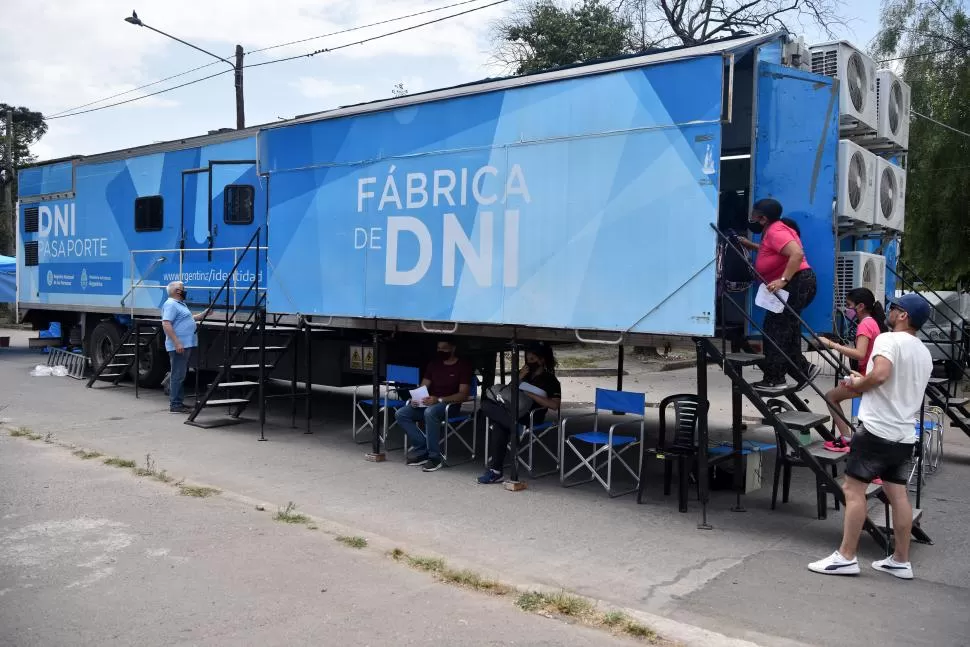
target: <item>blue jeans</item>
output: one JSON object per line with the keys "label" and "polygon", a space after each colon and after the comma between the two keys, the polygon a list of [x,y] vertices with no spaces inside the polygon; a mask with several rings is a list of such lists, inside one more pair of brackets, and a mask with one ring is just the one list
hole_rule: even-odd
{"label": "blue jeans", "polygon": [[193,347],[186,347],[181,354],[174,351],[169,351],[171,369],[170,376],[170,409],[179,408],[183,406],[184,391],[184,383]]}
{"label": "blue jeans", "polygon": [[[439,403],[425,408],[413,407],[409,404],[395,412],[395,416],[398,423],[405,431],[412,445],[418,453],[425,453],[431,458],[441,458],[440,444],[441,427],[446,414],[447,403]],[[424,421],[425,432],[423,435],[416,425],[419,421]]]}

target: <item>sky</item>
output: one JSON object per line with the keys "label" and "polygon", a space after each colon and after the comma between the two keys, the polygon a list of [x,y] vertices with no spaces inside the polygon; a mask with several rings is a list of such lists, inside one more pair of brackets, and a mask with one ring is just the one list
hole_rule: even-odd
{"label": "sky", "polygon": [[[48,117],[214,61],[212,67],[105,102],[121,101],[224,70],[230,67],[169,38],[123,21],[134,7],[143,22],[229,59],[238,43],[248,51],[442,7],[462,0],[276,0],[131,0],[127,4],[111,0],[3,0],[3,20],[0,24],[0,60],[5,61],[0,81],[0,101],[41,111]],[[398,82],[414,93],[504,74],[492,58],[494,24],[525,0],[513,0],[493,7],[381,39],[306,58],[245,69],[246,124],[254,125],[341,106],[389,97]],[[218,128],[235,127],[235,97],[231,72],[187,87],[96,112],[49,120],[49,133],[31,149],[40,160],[95,153],[202,134]],[[248,64],[339,46],[489,4],[496,0],[475,0],[469,4],[387,24],[246,56]],[[878,29],[879,0],[855,0],[841,9],[850,20],[848,26],[832,28],[839,37],[865,47]],[[820,28],[808,24],[802,33],[808,43],[828,40]]]}

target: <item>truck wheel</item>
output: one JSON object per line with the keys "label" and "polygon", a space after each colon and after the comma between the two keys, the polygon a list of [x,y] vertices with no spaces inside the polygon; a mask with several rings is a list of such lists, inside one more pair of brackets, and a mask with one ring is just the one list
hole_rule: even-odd
{"label": "truck wheel", "polygon": [[94,371],[98,371],[102,365],[106,363],[120,343],[123,332],[120,326],[112,320],[106,320],[98,323],[91,333],[88,346],[88,352]]}
{"label": "truck wheel", "polygon": [[[169,369],[169,360],[167,352],[160,345],[157,341],[153,341],[150,346],[139,351],[139,359],[138,382],[140,387],[151,388],[157,388],[161,386],[165,376]],[[132,372],[134,378],[134,368]]]}

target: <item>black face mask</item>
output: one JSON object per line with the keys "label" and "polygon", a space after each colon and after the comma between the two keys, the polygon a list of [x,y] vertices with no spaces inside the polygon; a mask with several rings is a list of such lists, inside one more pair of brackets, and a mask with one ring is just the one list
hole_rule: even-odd
{"label": "black face mask", "polygon": [[442,360],[447,360],[451,358],[452,353],[447,351],[438,350],[437,353],[438,358]]}
{"label": "black face mask", "polygon": [[749,221],[748,228],[752,233],[756,234],[760,234],[764,232],[764,227],[761,223],[753,221]]}
{"label": "black face mask", "polygon": [[527,362],[526,365],[530,372],[535,372],[540,369],[540,364],[537,362]]}

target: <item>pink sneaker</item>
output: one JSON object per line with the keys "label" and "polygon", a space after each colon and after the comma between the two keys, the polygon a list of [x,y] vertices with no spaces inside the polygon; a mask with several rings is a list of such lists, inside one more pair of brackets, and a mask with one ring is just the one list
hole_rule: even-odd
{"label": "pink sneaker", "polygon": [[824,444],[824,448],[828,451],[839,453],[845,453],[850,451],[849,443],[850,439],[840,436],[834,441],[826,441]]}

